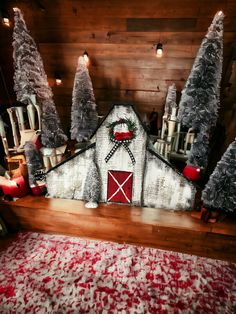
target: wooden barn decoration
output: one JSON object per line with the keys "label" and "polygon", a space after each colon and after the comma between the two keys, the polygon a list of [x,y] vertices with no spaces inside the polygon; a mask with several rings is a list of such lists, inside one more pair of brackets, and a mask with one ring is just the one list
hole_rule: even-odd
{"label": "wooden barn decoration", "polygon": [[152,146],[145,129],[138,115],[132,105],[120,104],[115,104],[111,109],[100,125],[91,139],[92,144],[56,166],[47,172],[47,177],[48,193],[50,197],[77,199],[83,200],[83,192],[85,183],[85,179],[90,170],[89,165],[93,159],[97,166],[101,182],[99,202],[122,203],[130,204],[140,206],[144,206],[177,210],[188,210],[192,207],[196,190],[193,184],[176,171],[171,164],[158,154]]}

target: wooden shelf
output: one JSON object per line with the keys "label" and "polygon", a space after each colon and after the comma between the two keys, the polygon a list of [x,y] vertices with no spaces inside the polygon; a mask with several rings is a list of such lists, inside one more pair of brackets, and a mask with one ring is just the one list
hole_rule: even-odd
{"label": "wooden shelf", "polygon": [[207,224],[191,217],[191,213],[182,211],[176,212],[161,209],[145,208],[114,204],[100,204],[98,208],[94,209],[87,209],[82,201],[59,199],[54,199],[32,196],[27,196],[14,202],[0,202],[0,213],[5,220],[10,226],[28,230],[66,234],[97,239],[108,240],[118,242],[122,242],[153,247],[221,259],[225,260],[236,261],[236,221],[228,221],[212,224]]}

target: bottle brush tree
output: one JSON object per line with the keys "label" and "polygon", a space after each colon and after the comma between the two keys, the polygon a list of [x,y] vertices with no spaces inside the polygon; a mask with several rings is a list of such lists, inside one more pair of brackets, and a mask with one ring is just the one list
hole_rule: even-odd
{"label": "bottle brush tree", "polygon": [[25,146],[24,147],[25,152],[26,160],[28,171],[28,178],[30,187],[36,186],[37,184],[37,180],[36,175],[38,171],[43,171],[43,163],[42,158],[39,152],[36,148],[35,144],[32,142],[26,142]]}
{"label": "bottle brush tree", "polygon": [[95,96],[94,98],[93,88],[89,72],[83,57],[79,57],[75,76],[74,83],[72,98],[71,121],[71,139],[75,140],[78,142],[83,142],[88,140],[95,129],[96,129],[98,121],[98,115],[96,109]]}
{"label": "bottle brush tree", "polygon": [[177,107],[176,100],[176,87],[174,83],[168,87],[168,91],[167,93],[165,105],[164,112],[164,116],[167,117],[172,113],[172,109]]}
{"label": "bottle brush tree", "polygon": [[197,134],[188,158],[188,163],[202,168],[203,170],[207,165],[209,139],[211,130],[216,124],[218,113],[220,89],[220,84],[222,71],[223,55],[223,24],[224,14],[220,11],[215,16],[201,45],[193,65],[192,69],[185,86],[182,92],[182,96],[180,101],[178,118],[182,125],[192,129]]}
{"label": "bottle brush tree", "polygon": [[231,143],[219,162],[217,164],[215,169],[211,175],[208,182],[205,187],[202,193],[202,200],[205,206],[210,209],[214,209],[226,212],[232,212],[236,213],[236,138],[233,143]]}
{"label": "bottle brush tree", "polygon": [[40,105],[42,113],[42,123],[41,138],[43,146],[50,148],[55,148],[61,146],[66,142],[67,138],[60,126],[60,122],[53,99],[53,94],[51,89],[48,84],[47,77],[44,68],[42,59],[39,53],[35,42],[28,30],[20,9],[14,7],[14,15],[13,44],[14,74],[14,88],[16,95],[18,101],[25,102],[31,94],[36,95],[36,102]]}
{"label": "bottle brush tree", "polygon": [[96,208],[98,205],[98,203],[100,195],[100,184],[101,186],[100,178],[97,166],[95,162],[96,161],[92,161],[88,169],[87,175],[86,176],[84,188],[83,199],[88,202],[84,205],[88,208]]}

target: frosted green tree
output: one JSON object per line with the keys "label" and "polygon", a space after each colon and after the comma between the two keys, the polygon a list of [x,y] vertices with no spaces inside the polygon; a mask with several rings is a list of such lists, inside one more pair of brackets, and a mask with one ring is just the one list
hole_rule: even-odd
{"label": "frosted green tree", "polygon": [[88,208],[95,208],[99,205],[96,203],[98,203],[100,195],[100,184],[101,186],[100,178],[98,170],[96,163],[92,161],[89,166],[85,181],[84,187],[83,198],[83,199],[88,202],[84,205]]}
{"label": "frosted green tree", "polygon": [[94,98],[93,88],[89,72],[83,57],[79,57],[74,82],[73,92],[72,97],[71,120],[71,139],[75,139],[78,143],[79,142],[87,141],[97,126],[98,121],[98,117],[96,109],[95,96]]}
{"label": "frosted green tree", "polygon": [[13,44],[13,55],[15,72],[14,73],[14,89],[16,93],[17,100],[23,102],[32,94],[36,95],[36,102],[40,105],[42,113],[42,127],[41,134],[42,144],[46,147],[55,148],[63,145],[67,139],[67,138],[60,126],[60,122],[53,99],[53,94],[51,89],[48,84],[46,73],[45,73],[42,59],[39,53],[35,42],[28,30],[20,9],[14,7],[14,15]]}
{"label": "frosted green tree", "polygon": [[167,117],[170,115],[171,115],[173,108],[175,108],[177,107],[176,100],[176,87],[174,83],[168,87],[168,91],[167,93],[165,105],[164,112],[164,116]]}
{"label": "frosted green tree", "polygon": [[233,143],[231,143],[219,162],[217,164],[215,169],[211,175],[208,182],[205,187],[202,193],[202,198],[204,205],[211,209],[215,209],[220,210],[226,212],[232,212],[236,213],[236,138]]}
{"label": "frosted green tree", "polygon": [[203,168],[207,167],[208,153],[208,149],[210,133],[215,125],[217,120],[219,103],[220,89],[220,84],[222,71],[223,55],[223,23],[224,15],[220,10],[215,16],[201,45],[197,55],[190,74],[183,90],[181,100],[179,106],[179,113],[178,118],[182,125],[192,129],[197,134],[188,158],[188,163]]}

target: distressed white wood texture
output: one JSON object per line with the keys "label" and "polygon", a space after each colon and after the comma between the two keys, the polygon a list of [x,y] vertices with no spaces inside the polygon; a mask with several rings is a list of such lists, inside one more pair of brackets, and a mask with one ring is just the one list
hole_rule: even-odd
{"label": "distressed white wood texture", "polygon": [[[107,202],[107,192],[108,170],[126,171],[133,172],[133,181],[132,204],[142,206],[142,186],[144,171],[146,147],[147,139],[147,135],[140,122],[139,119],[133,110],[131,106],[119,105],[115,105],[110,113],[97,131],[96,136],[96,162],[98,166],[101,179],[101,202]],[[135,164],[133,165],[126,149],[122,146],[119,147],[106,164],[105,158],[111,150],[114,145],[114,143],[110,141],[107,125],[122,118],[130,119],[136,124],[137,128],[136,138],[128,145],[135,158]]]}
{"label": "distressed white wood texture", "polygon": [[60,165],[56,168],[50,171],[47,175],[47,182],[48,196],[56,198],[79,199],[83,199],[83,189],[86,176],[91,159],[94,158],[94,151],[95,151],[94,147],[89,149]]}
{"label": "distressed white wood texture", "polygon": [[160,208],[176,210],[187,210],[192,208],[195,194],[196,192],[195,187],[188,181],[178,173],[154,155],[147,151],[146,156],[146,165],[143,188],[143,205],[150,207]]}
{"label": "distressed white wood texture", "polygon": [[[176,210],[187,210],[192,208],[196,191],[194,186],[190,182],[155,155],[150,153],[147,149],[147,143],[148,137],[139,119],[131,106],[119,105],[115,105],[96,133],[92,140],[96,140],[96,146],[87,150],[62,164],[48,173],[47,177],[48,193],[52,197],[75,199],[83,199],[83,189],[86,176],[92,157],[97,164],[101,182],[101,191],[100,202],[107,202],[107,196],[108,170],[124,171],[133,172],[132,204],[139,206],[144,206]],[[105,158],[115,144],[110,141],[107,125],[122,118],[128,118],[135,122],[137,129],[136,138],[130,143],[129,147],[133,154],[136,161],[133,166],[129,154],[123,146],[120,146],[106,164]]]}

